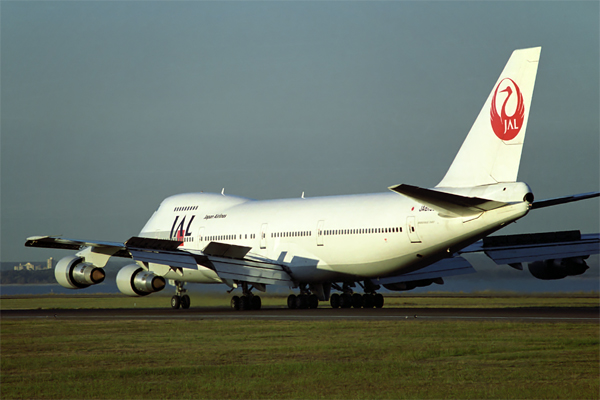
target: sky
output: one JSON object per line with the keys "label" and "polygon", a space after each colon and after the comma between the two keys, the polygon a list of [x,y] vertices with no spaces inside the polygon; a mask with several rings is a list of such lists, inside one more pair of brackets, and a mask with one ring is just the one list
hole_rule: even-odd
{"label": "sky", "polygon": [[[536,200],[599,190],[600,82],[600,3],[591,1],[427,2],[293,1],[289,2],[111,1],[1,1],[0,5],[1,219],[1,261],[37,260],[64,255],[59,251],[24,248],[25,238],[35,235],[62,235],[73,238],[122,241],[137,234],[165,196],[187,192],[220,192],[258,199],[305,197],[386,191],[388,186],[403,183],[432,188],[442,179],[514,48],[543,46],[519,176],[532,187]],[[589,233],[600,231],[599,203],[596,199],[533,211],[501,232],[505,234],[576,229]]]}

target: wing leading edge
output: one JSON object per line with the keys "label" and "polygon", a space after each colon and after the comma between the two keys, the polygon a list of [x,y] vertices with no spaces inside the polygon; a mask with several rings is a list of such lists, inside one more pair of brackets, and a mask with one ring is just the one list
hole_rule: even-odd
{"label": "wing leading edge", "polygon": [[105,253],[110,253],[114,256],[129,258],[145,263],[155,263],[180,268],[197,269],[199,265],[214,270],[221,279],[241,281],[252,283],[268,284],[293,285],[294,281],[288,271],[283,265],[267,260],[250,260],[245,257],[250,250],[249,247],[239,246],[215,242],[210,242],[203,252],[195,252],[178,249],[182,242],[150,238],[132,237],[124,243],[119,242],[93,241],[44,236],[36,236],[27,239],[25,246],[30,247],[55,248],[71,250],[82,250],[88,247],[92,252]]}

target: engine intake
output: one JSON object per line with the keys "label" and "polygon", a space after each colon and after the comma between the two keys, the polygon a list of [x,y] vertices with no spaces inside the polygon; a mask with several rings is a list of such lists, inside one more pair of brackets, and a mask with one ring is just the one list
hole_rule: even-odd
{"label": "engine intake", "polygon": [[163,290],[166,285],[166,282],[164,278],[142,268],[136,264],[130,264],[120,269],[116,278],[116,282],[119,289],[123,294],[131,296],[143,296]]}
{"label": "engine intake", "polygon": [[58,262],[55,268],[55,277],[58,283],[65,288],[76,289],[82,289],[103,282],[105,278],[105,273],[103,269],[97,267],[92,264],[83,262],[82,258],[75,256],[70,256],[62,259]]}

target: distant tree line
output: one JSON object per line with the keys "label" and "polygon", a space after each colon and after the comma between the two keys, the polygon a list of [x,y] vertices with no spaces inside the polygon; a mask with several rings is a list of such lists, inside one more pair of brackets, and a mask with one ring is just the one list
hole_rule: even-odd
{"label": "distant tree line", "polygon": [[0,284],[37,284],[56,283],[56,280],[54,276],[54,269],[47,269],[49,270],[33,271],[29,271],[25,270],[19,271],[2,271],[1,275]]}

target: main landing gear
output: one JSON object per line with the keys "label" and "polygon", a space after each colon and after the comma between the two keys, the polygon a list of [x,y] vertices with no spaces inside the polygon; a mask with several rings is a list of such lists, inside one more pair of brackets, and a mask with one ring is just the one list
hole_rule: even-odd
{"label": "main landing gear", "polygon": [[253,287],[248,287],[248,283],[242,281],[241,286],[242,284],[243,296],[233,296],[231,300],[231,308],[235,310],[239,310],[243,311],[248,310],[260,310],[262,305],[261,299],[259,295],[254,295],[251,291]]}
{"label": "main landing gear", "polygon": [[314,309],[318,308],[319,304],[319,298],[316,293],[311,293],[311,290],[307,286],[307,284],[300,284],[300,295],[289,294],[287,301],[287,305],[289,309]]}
{"label": "main landing gear", "polygon": [[344,283],[342,288],[338,284],[331,285],[336,289],[340,290],[342,294],[333,293],[330,297],[330,303],[332,308],[382,308],[384,304],[384,296],[376,292],[380,287],[369,283],[367,280],[364,285],[359,282],[359,285],[364,289],[365,294],[354,293],[352,289],[355,284]]}
{"label": "main landing gear", "polygon": [[330,303],[332,308],[382,308],[384,304],[384,297],[380,294],[366,293],[362,295],[357,293],[345,293],[341,294],[333,293],[330,298]]}
{"label": "main landing gear", "polygon": [[313,294],[306,293],[302,293],[297,296],[293,294],[289,294],[287,301],[287,305],[289,309],[314,309],[318,308],[319,302],[317,295]]}
{"label": "main landing gear", "polygon": [[184,309],[188,309],[191,304],[190,298],[187,294],[183,294],[187,291],[184,287],[184,283],[179,281],[175,281],[176,290],[176,294],[171,298],[171,307],[174,309],[179,309],[180,307]]}

